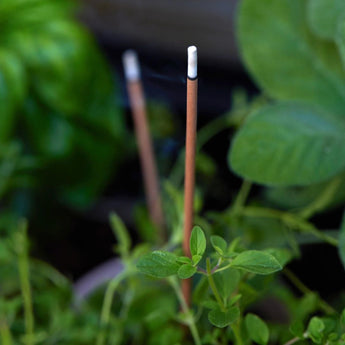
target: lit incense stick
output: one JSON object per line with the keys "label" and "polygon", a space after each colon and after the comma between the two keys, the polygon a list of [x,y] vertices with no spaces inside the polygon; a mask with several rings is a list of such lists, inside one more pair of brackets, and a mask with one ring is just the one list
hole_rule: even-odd
{"label": "lit incense stick", "polygon": [[145,192],[149,211],[152,222],[156,225],[159,231],[159,240],[163,242],[163,236],[164,221],[159,186],[158,177],[151,139],[147,121],[145,100],[142,87],[140,73],[140,69],[136,52],[132,50],[128,50],[123,55],[123,62],[129,97],[133,118],[140,158],[143,175]]}
{"label": "lit incense stick", "polygon": [[[195,177],[195,163],[196,141],[197,117],[197,93],[198,89],[197,72],[197,48],[191,45],[188,49],[187,89],[187,104],[186,127],[186,144],[185,167],[184,205],[184,225],[183,248],[184,254],[189,257],[191,256],[189,243],[193,224],[193,211],[194,199]],[[182,290],[187,303],[190,304],[191,280],[183,280]]]}

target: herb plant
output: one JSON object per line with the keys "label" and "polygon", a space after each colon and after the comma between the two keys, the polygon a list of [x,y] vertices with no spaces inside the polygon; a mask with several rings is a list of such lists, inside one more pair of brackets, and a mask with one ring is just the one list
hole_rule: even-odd
{"label": "herb plant", "polygon": [[120,110],[115,101],[114,79],[107,64],[90,35],[74,18],[75,7],[71,1],[17,0],[3,0],[0,5],[0,25],[2,34],[0,40],[0,76],[1,80],[0,97],[0,143],[2,152],[12,145],[20,146],[25,155],[35,159],[37,167],[31,186],[44,185],[54,186],[54,191],[61,200],[76,207],[86,207],[101,192],[120,157],[119,149],[124,133],[124,128]]}

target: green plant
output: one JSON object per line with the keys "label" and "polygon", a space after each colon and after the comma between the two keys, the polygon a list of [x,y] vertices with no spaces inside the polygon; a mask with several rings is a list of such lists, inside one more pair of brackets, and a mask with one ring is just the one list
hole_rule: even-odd
{"label": "green plant", "polygon": [[48,186],[57,194],[60,199],[75,207],[84,207],[90,204],[105,186],[121,155],[120,147],[124,133],[124,126],[120,111],[115,99],[114,79],[106,62],[88,33],[73,17],[75,7],[71,1],[17,0],[3,0],[0,5],[0,26],[2,34],[0,40],[0,76],[1,80],[0,97],[0,145],[2,152],[12,145],[20,146],[25,157],[34,158],[37,165],[31,186],[41,191]]}

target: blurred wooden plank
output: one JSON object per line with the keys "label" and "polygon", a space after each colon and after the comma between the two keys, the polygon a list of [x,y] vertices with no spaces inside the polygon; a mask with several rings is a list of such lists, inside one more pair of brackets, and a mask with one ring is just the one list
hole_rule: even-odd
{"label": "blurred wooden plank", "polygon": [[128,42],[134,45],[139,45],[165,53],[186,54],[186,47],[193,44],[198,46],[200,59],[227,64],[237,63],[238,57],[234,34],[234,16],[237,0],[83,0],[84,6],[82,17],[89,27],[102,37],[114,44],[119,43],[124,44]]}

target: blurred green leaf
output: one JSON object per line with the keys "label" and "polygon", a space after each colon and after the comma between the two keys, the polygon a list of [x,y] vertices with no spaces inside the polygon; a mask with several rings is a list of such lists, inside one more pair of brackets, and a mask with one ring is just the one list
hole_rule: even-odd
{"label": "blurred green leaf", "polygon": [[336,175],[345,169],[345,159],[341,159],[345,147],[345,139],[343,135],[345,128],[345,122],[343,123],[337,118],[315,107],[300,104],[280,103],[275,105],[262,108],[249,118],[234,139],[230,153],[230,162],[234,171],[247,179],[260,183],[271,185],[307,185],[324,181]]}
{"label": "blurred green leaf", "polygon": [[265,345],[268,343],[269,337],[269,330],[265,322],[260,318],[256,315],[250,313],[246,315],[245,320],[246,329],[248,333],[250,339],[257,343],[261,345]]}
{"label": "blurred green leaf", "polygon": [[250,272],[258,274],[262,274],[264,275],[273,273],[282,269],[281,265],[279,263],[276,258],[269,254],[265,252],[253,250],[249,250],[239,254],[231,263],[231,266],[234,268],[241,269]]}
{"label": "blurred green leaf", "polygon": [[211,323],[212,324],[217,327],[222,328],[223,328],[229,325],[237,320],[240,315],[240,312],[238,307],[232,307],[228,309],[228,310],[224,312],[219,309],[215,309],[211,310],[208,314],[208,318]]}
{"label": "blurred green leaf", "polygon": [[343,116],[345,104],[345,71],[342,67],[338,52],[334,44],[317,38],[310,33],[306,20],[307,0],[266,0],[258,5],[257,0],[243,0],[240,5],[238,25],[238,35],[241,52],[248,69],[262,89],[274,98],[281,100],[294,100],[307,101],[324,107],[337,114]]}
{"label": "blurred green leaf", "polygon": [[190,248],[192,256],[197,256],[195,255],[202,257],[205,251],[206,247],[206,239],[203,231],[199,226],[195,226],[192,231],[190,239]]}
{"label": "blurred green leaf", "polygon": [[182,279],[187,279],[191,277],[196,273],[197,269],[198,268],[189,263],[186,264],[184,264],[179,268],[177,273],[179,278]]}

